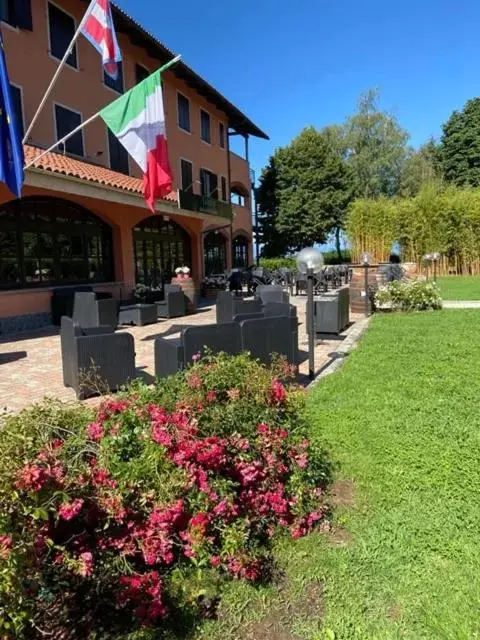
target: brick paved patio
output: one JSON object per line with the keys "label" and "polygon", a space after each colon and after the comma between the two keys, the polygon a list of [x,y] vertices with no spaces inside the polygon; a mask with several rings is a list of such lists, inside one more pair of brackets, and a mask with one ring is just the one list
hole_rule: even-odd
{"label": "brick paved patio", "polygon": [[[46,396],[55,397],[64,401],[75,401],[75,395],[73,390],[63,387],[59,331],[54,328],[13,336],[6,336],[0,339],[0,412],[16,412],[33,403],[40,401]],[[157,337],[176,337],[184,326],[215,323],[215,307],[204,307],[195,315],[159,322],[155,325],[118,329],[131,333],[135,339],[136,361],[138,375],[144,378],[146,382],[154,382],[154,349],[153,340]],[[346,337],[355,331],[355,323],[339,337],[333,336],[320,340],[316,347],[316,367],[319,372],[336,358],[338,349]],[[308,382],[307,338],[305,330],[305,298],[292,298],[292,302],[297,305],[300,323],[299,332],[299,343],[302,359],[300,367],[300,381],[304,383]],[[360,316],[354,316],[350,319],[355,322]]]}

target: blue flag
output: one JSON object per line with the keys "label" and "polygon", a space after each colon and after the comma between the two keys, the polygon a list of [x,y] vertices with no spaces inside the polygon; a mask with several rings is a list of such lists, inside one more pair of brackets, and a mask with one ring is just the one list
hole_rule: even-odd
{"label": "blue flag", "polygon": [[24,155],[22,142],[14,108],[3,43],[3,38],[0,31],[0,182],[4,182],[8,187],[17,197],[21,197],[24,178]]}

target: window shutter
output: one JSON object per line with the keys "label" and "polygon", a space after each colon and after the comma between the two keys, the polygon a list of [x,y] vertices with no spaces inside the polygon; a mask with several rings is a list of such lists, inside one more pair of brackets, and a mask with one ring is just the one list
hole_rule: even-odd
{"label": "window shutter", "polygon": [[22,29],[33,31],[33,25],[31,4],[31,0],[15,0],[15,21],[17,26]]}

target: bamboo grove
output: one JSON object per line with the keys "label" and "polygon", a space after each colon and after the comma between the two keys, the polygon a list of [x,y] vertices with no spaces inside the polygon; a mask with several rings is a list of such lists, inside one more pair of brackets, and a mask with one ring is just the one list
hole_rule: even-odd
{"label": "bamboo grove", "polygon": [[397,198],[359,199],[352,203],[347,220],[347,233],[351,243],[353,260],[359,260],[362,253],[368,251],[377,262],[386,262],[394,246],[400,246],[403,261],[421,263],[424,254],[439,251],[443,256],[438,270],[443,274],[480,274],[480,189],[462,189],[455,187],[443,188],[432,184],[424,187],[417,196],[409,198]]}

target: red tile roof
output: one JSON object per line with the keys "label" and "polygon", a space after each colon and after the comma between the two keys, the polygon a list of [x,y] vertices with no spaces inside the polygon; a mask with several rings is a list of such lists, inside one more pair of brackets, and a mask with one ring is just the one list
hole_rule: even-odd
{"label": "red tile roof", "polygon": [[[143,195],[143,180],[116,172],[110,169],[83,161],[75,159],[61,153],[49,152],[40,159],[34,162],[33,167],[54,173],[70,176],[90,182],[103,185],[108,188],[118,189],[124,191]],[[26,164],[29,164],[44,151],[40,148],[30,145],[24,145]],[[172,192],[163,199],[171,202],[178,203],[177,192]]]}

